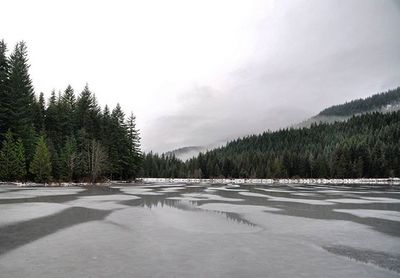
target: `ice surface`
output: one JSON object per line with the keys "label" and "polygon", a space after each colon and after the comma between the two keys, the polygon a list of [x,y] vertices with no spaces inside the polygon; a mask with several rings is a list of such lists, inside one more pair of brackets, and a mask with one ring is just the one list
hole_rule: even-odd
{"label": "ice surface", "polygon": [[137,194],[141,194],[145,192],[152,192],[153,190],[152,188],[136,187],[123,187],[119,189],[121,190],[119,191],[129,194],[133,194],[133,195]]}
{"label": "ice surface", "polygon": [[195,198],[197,198],[210,200],[217,201],[235,202],[239,202],[244,200],[243,199],[235,198],[229,198],[218,195],[211,194],[197,193],[185,193],[181,195],[184,197]]}
{"label": "ice surface", "polygon": [[76,194],[85,190],[86,189],[78,188],[45,188],[47,189],[42,188],[39,188],[35,189],[19,189],[9,192],[0,194],[0,200],[3,199],[16,199],[31,198],[43,196],[50,196],[69,195]]}
{"label": "ice surface", "polygon": [[208,187],[208,190],[213,190],[211,191],[215,192],[215,190],[227,191],[236,192],[243,192],[248,191],[250,190],[239,188],[235,188],[219,187]]}
{"label": "ice surface", "polygon": [[203,201],[207,200],[203,198],[187,197],[169,197],[166,199],[170,200],[185,201],[191,202]]}
{"label": "ice surface", "polygon": [[291,190],[278,189],[274,188],[255,188],[256,190],[260,190],[268,192],[286,193],[292,193],[295,191]]}
{"label": "ice surface", "polygon": [[361,217],[366,218],[366,217],[383,219],[400,222],[400,212],[398,211],[381,210],[361,209],[335,209],[334,211],[346,213],[354,215],[358,217]]}
{"label": "ice surface", "polygon": [[156,208],[152,208],[152,212],[155,216],[157,221],[158,221],[163,225],[188,232],[195,233],[216,233],[220,234],[243,233],[250,233],[259,231],[262,228],[242,224],[238,222],[228,220],[224,214],[199,211],[187,211],[169,207]]}
{"label": "ice surface", "polygon": [[239,192],[239,194],[246,196],[268,198],[269,201],[282,202],[289,202],[300,203],[316,205],[331,205],[334,203],[328,201],[311,199],[290,198],[282,197],[278,197],[265,194],[261,194],[252,192]]}
{"label": "ice surface", "polygon": [[27,203],[7,204],[0,204],[0,226],[8,225],[37,218],[46,216],[54,214],[68,208],[68,206],[63,204],[52,203],[38,202],[34,203],[28,202]]}
{"label": "ice surface", "polygon": [[291,195],[300,196],[317,196],[318,194],[313,193],[299,192],[297,193],[291,193]]}
{"label": "ice surface", "polygon": [[400,203],[400,199],[386,198],[376,198],[370,197],[372,198],[361,198],[357,199],[347,198],[329,199],[326,201],[337,203],[344,203],[349,204],[347,203],[354,204],[363,204],[382,203]]}
{"label": "ice surface", "polygon": [[207,203],[199,206],[198,207],[205,210],[220,211],[224,212],[241,213],[251,213],[267,211],[279,211],[282,209],[264,206],[248,205],[246,205],[226,204],[222,203]]}
{"label": "ice surface", "polygon": [[81,207],[93,209],[104,210],[110,210],[126,208],[128,206],[120,203],[124,201],[140,199],[140,197],[131,195],[114,194],[112,195],[102,195],[86,196],[64,203],[67,205],[75,207]]}
{"label": "ice surface", "polygon": [[[298,198],[303,193],[314,193],[313,186],[309,185],[307,189],[285,186],[257,185],[257,187],[272,190],[260,190],[243,184],[240,188],[248,191],[236,191],[212,189],[212,193],[205,191],[206,187],[174,187],[155,184],[150,188],[143,186],[127,186],[115,187],[112,191],[90,190],[65,196],[56,194],[49,198],[10,199],[16,192],[1,192],[6,197],[0,200],[0,230],[0,261],[1,277],[146,277],[347,277],[399,277],[398,261],[400,252],[399,205],[396,198],[392,193],[374,188],[378,195],[362,195],[356,198],[322,195],[330,200],[321,199],[321,195]],[[142,193],[165,193],[160,195],[143,195]],[[354,200],[369,202],[357,204]],[[349,194],[344,190],[337,195]],[[357,188],[351,187],[351,191],[358,192]],[[340,203],[344,199],[352,201]]]}

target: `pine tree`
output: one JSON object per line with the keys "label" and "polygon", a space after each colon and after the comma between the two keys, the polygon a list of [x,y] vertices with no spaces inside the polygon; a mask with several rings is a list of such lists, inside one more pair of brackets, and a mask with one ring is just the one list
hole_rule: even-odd
{"label": "pine tree", "polygon": [[29,67],[27,55],[27,49],[24,42],[17,43],[13,52],[10,57],[9,62],[10,66],[9,81],[8,81],[11,99],[10,102],[9,116],[10,120],[9,127],[17,137],[21,138],[24,144],[26,153],[28,160],[32,157],[34,151],[32,147],[35,141],[36,133],[33,124],[33,108],[35,104],[34,97],[34,92],[31,79],[29,73]]}
{"label": "pine tree", "polygon": [[60,127],[61,123],[60,119],[59,102],[57,101],[56,92],[53,90],[50,97],[48,102],[48,106],[46,112],[45,122],[46,132],[47,135],[56,146],[60,146],[61,143],[62,145],[62,141],[61,134],[62,130]]}
{"label": "pine tree", "polygon": [[125,123],[125,116],[119,104],[112,110],[111,117],[110,139],[112,144],[109,148],[109,156],[111,167],[111,178],[123,179],[128,177],[130,169],[130,144]]}
{"label": "pine tree", "polygon": [[35,102],[33,108],[33,114],[34,118],[33,119],[36,132],[39,133],[43,132],[45,128],[45,105],[44,94],[41,92],[38,99],[37,100],[35,96]]}
{"label": "pine tree", "polygon": [[51,161],[51,156],[46,144],[45,140],[43,136],[40,136],[38,141],[37,144],[36,151],[33,160],[30,165],[30,172],[35,176],[35,180],[38,182],[48,182],[51,178],[51,172],[52,168]]}
{"label": "pine tree", "polygon": [[79,96],[76,103],[76,113],[75,111],[76,127],[78,129],[85,129],[89,136],[96,138],[94,139],[99,139],[101,130],[100,125],[101,121],[100,112],[100,108],[95,97],[89,89],[87,84],[84,89]]}
{"label": "pine tree", "polygon": [[23,129],[32,124],[32,108],[34,104],[34,93],[31,79],[28,71],[30,66],[28,63],[26,46],[24,42],[18,42],[10,58],[10,64],[9,85],[13,102],[12,112],[13,120],[12,126],[15,130],[17,135],[21,136],[24,135]]}
{"label": "pine tree", "polygon": [[10,101],[11,101],[10,95],[9,84],[9,63],[8,59],[6,55],[7,49],[6,44],[3,39],[0,43],[0,140],[2,137],[10,127],[10,123],[11,117],[10,113],[11,105]]}
{"label": "pine tree", "polygon": [[130,157],[129,164],[128,178],[135,178],[140,170],[139,167],[142,159],[142,155],[140,149],[140,136],[138,131],[136,128],[136,118],[132,112],[129,118],[126,125],[128,134],[129,156]]}
{"label": "pine tree", "polygon": [[63,94],[60,103],[61,109],[60,122],[62,125],[63,137],[64,141],[68,136],[72,136],[74,134],[75,126],[74,116],[76,108],[76,100],[73,89],[70,85],[68,85]]}
{"label": "pine tree", "polygon": [[21,140],[14,141],[11,131],[8,131],[5,136],[0,153],[0,179],[6,181],[23,180],[26,174],[24,149]]}

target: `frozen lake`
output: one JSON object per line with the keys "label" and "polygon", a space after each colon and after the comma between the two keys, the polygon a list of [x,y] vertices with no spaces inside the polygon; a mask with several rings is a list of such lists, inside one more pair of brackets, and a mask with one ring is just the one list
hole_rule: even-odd
{"label": "frozen lake", "polygon": [[169,184],[164,183],[128,186],[115,184],[112,188],[89,189],[77,188],[21,188],[10,185],[0,185],[0,277],[7,277],[347,277],[400,277],[400,187],[386,186],[358,186],[244,185],[237,187],[201,184],[197,185]]}

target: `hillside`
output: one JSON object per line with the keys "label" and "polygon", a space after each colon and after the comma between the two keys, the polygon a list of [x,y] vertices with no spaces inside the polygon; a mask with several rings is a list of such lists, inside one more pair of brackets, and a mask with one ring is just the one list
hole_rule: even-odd
{"label": "hillside", "polygon": [[374,111],[381,111],[379,112],[398,110],[400,105],[400,87],[386,92],[379,93],[363,99],[359,99],[348,102],[344,104],[339,105],[335,105],[325,109],[318,114],[318,116],[348,116]]}
{"label": "hillside", "polygon": [[315,123],[332,123],[338,121],[344,121],[348,119],[354,115],[359,115],[367,113],[376,112],[386,113],[395,111],[400,110],[400,87],[386,92],[379,93],[363,99],[352,100],[352,101],[337,105],[332,106],[325,109],[315,116],[309,119],[294,126],[295,127],[308,127]]}
{"label": "hillside", "polygon": [[229,143],[225,146],[205,153],[184,163],[178,160],[170,158],[153,161],[151,155],[145,158],[144,177],[201,177],[205,178],[222,177],[244,178],[248,177],[259,178],[289,178],[293,177],[316,178],[344,178],[400,176],[400,111],[389,113],[381,113],[375,112],[353,117],[343,122],[313,124],[310,128],[286,129],[274,132],[267,132],[238,139]]}
{"label": "hillside", "polygon": [[201,152],[203,152],[207,150],[207,148],[203,146],[187,146],[189,147],[184,147],[173,150],[165,153],[168,156],[175,156],[175,157],[184,161],[188,159],[196,156]]}

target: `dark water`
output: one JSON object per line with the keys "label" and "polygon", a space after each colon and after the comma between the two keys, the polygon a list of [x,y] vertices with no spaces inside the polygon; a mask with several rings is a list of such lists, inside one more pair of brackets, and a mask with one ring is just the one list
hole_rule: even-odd
{"label": "dark water", "polygon": [[400,277],[400,191],[399,187],[347,186],[323,186],[245,185],[235,188],[218,185],[153,184],[137,186],[116,185],[111,188],[21,188],[5,185],[0,185],[0,277],[239,277]]}

